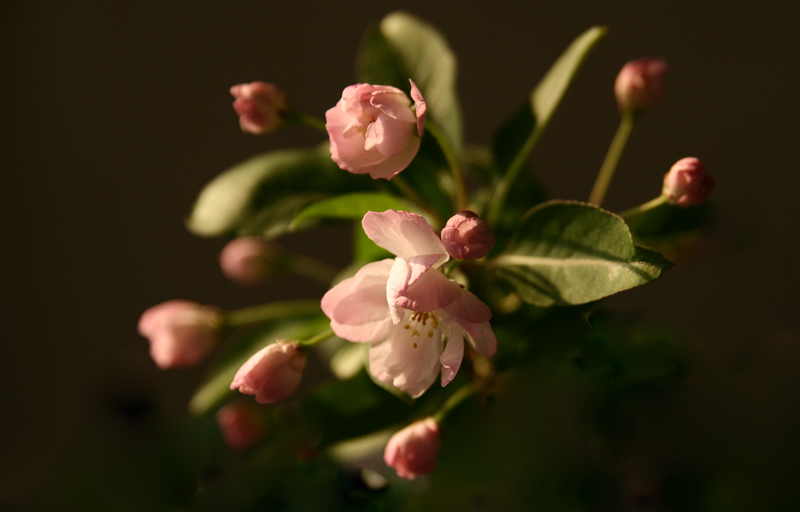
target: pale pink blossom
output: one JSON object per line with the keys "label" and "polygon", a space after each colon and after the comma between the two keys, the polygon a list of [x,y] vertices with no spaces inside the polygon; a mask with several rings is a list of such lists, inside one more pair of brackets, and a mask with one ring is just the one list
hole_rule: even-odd
{"label": "pale pink blossom", "polygon": [[301,346],[297,343],[277,339],[277,342],[269,345],[255,354],[238,370],[230,387],[231,391],[238,388],[241,393],[255,396],[257,402],[263,404],[273,403],[284,399],[291,395],[299,385],[306,363],[306,357]]}
{"label": "pale pink blossom", "polygon": [[662,195],[666,197],[668,202],[681,206],[699,205],[705,203],[713,188],[714,184],[713,177],[707,173],[704,165],[699,159],[692,157],[686,157],[676,162],[664,177]]}
{"label": "pale pink blossom", "polygon": [[249,448],[256,444],[263,436],[265,428],[264,422],[251,407],[242,403],[234,403],[227,404],[218,410],[216,417],[223,439],[230,448],[237,450],[241,450]]}
{"label": "pale pink blossom", "polygon": [[440,433],[438,423],[433,418],[427,418],[415,422],[394,434],[390,439],[385,449],[384,458],[385,463],[395,469],[399,477],[407,479],[413,479],[418,476],[430,474],[434,469],[438,460],[440,445]]}
{"label": "pale pink blossom", "polygon": [[643,58],[626,63],[620,71],[615,81],[614,90],[619,108],[622,112],[637,114],[647,109],[659,101],[663,94],[664,81],[668,66],[664,60],[655,58]]}
{"label": "pale pink blossom", "polygon": [[411,101],[403,91],[391,86],[359,84],[346,87],[338,103],[326,112],[326,128],[329,134],[331,156],[340,168],[356,174],[368,174],[374,179],[383,178],[388,180],[406,168],[411,162],[419,150],[425,119],[426,105],[416,85],[411,81],[411,95],[416,103],[416,108],[412,108]]}
{"label": "pale pink blossom", "polygon": [[273,269],[272,263],[276,255],[274,246],[258,236],[236,238],[229,242],[220,253],[220,265],[224,275],[233,281],[246,286],[252,286],[263,284],[272,273]]}
{"label": "pale pink blossom", "polygon": [[151,357],[160,368],[165,369],[175,367],[195,366],[205,359],[217,344],[223,322],[222,313],[215,308],[184,300],[171,300],[150,308],[143,313],[138,324],[138,332],[149,340]]}
{"label": "pale pink blossom", "polygon": [[491,312],[483,302],[456,282],[447,278],[438,268],[450,258],[442,242],[424,218],[416,214],[400,211],[389,210],[382,213],[368,212],[361,223],[365,232],[377,245],[390,251],[398,257],[367,264],[352,277],[341,282],[326,293],[321,304],[323,312],[331,319],[331,326],[337,336],[355,342],[370,342],[369,358],[371,374],[379,380],[404,391],[415,398],[423,394],[435,380],[441,368],[441,382],[444,387],[455,377],[463,357],[465,339],[479,353],[489,356],[496,351],[496,339],[489,323]]}
{"label": "pale pink blossom", "polygon": [[495,239],[487,222],[481,219],[473,211],[465,210],[451,217],[442,231],[441,237],[445,247],[450,256],[457,259],[468,260],[481,258],[487,255],[495,245]]}
{"label": "pale pink blossom", "polygon": [[282,123],[287,110],[286,95],[273,84],[256,81],[248,84],[239,84],[231,87],[230,92],[235,98],[233,106],[238,115],[242,131],[254,134],[263,134],[274,130]]}

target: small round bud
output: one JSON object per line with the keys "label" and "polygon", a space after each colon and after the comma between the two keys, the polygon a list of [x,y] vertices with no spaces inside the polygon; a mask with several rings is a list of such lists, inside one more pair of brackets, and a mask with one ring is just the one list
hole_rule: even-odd
{"label": "small round bud", "polygon": [[247,84],[239,84],[231,87],[230,92],[235,99],[233,106],[238,115],[242,131],[254,134],[263,134],[275,130],[283,121],[287,111],[286,95],[273,84],[257,81]]}
{"label": "small round bud", "polygon": [[706,172],[705,167],[699,159],[692,157],[687,157],[676,162],[664,176],[662,193],[669,203],[681,206],[699,205],[705,203],[713,188],[714,184],[713,177]]}
{"label": "small round bud", "polygon": [[243,450],[251,447],[257,443],[263,436],[265,428],[264,422],[251,407],[243,403],[238,403],[234,402],[226,405],[219,409],[216,415],[219,428],[226,445],[235,450]]}
{"label": "small round bud", "polygon": [[211,351],[217,343],[223,322],[222,314],[215,308],[189,301],[171,300],[150,308],[143,313],[139,321],[138,332],[149,340],[151,357],[160,368],[165,369],[175,367],[194,366],[200,363]]}
{"label": "small round bud", "polygon": [[273,263],[276,257],[276,247],[260,237],[242,237],[233,240],[224,247],[220,254],[220,266],[225,276],[235,282],[245,286],[254,286],[265,283],[273,271]]}
{"label": "small round bud", "polygon": [[663,60],[654,58],[644,58],[628,62],[622,67],[615,81],[614,90],[620,111],[632,114],[638,114],[656,104],[662,96],[665,76],[668,69],[667,63]]}
{"label": "small round bud", "polygon": [[241,393],[255,396],[257,403],[268,404],[280,401],[291,395],[299,385],[306,363],[306,358],[301,346],[297,343],[279,339],[276,343],[267,346],[252,356],[238,371],[230,387],[232,391],[238,388]]}
{"label": "small round bud", "polygon": [[394,434],[387,444],[384,454],[384,461],[397,472],[398,476],[409,480],[421,475],[427,475],[433,471],[437,463],[440,445],[440,433],[438,423],[431,417],[415,422]]}
{"label": "small round bud", "polygon": [[455,215],[449,219],[441,234],[442,241],[449,255],[455,259],[468,260],[481,258],[487,255],[495,245],[495,238],[486,222],[480,218],[473,212],[466,210]]}

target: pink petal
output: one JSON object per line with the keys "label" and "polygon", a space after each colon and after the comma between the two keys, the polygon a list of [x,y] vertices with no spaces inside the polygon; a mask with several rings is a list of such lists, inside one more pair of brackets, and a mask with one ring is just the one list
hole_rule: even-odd
{"label": "pink petal", "polygon": [[359,325],[350,325],[340,324],[331,320],[331,328],[337,336],[346,340],[353,342],[372,342],[385,339],[389,336],[389,330],[392,325],[391,319],[388,316],[381,320],[371,322],[367,322]]}
{"label": "pink petal", "polygon": [[[377,150],[383,155],[389,157],[401,154],[411,142],[411,139],[416,137],[411,126],[406,122],[400,121],[384,115],[380,115],[370,126],[367,133],[367,143],[370,143],[370,129],[373,136],[372,140]],[[371,149],[367,144],[364,149]]]}
{"label": "pink petal", "polygon": [[362,224],[366,234],[371,239],[379,246],[407,260],[415,256],[433,254],[441,255],[439,264],[446,262],[449,257],[439,237],[423,217],[414,213],[392,210],[388,210],[384,212],[368,212],[364,217]]}
{"label": "pink petal", "polygon": [[411,98],[415,101],[416,105],[417,129],[419,138],[423,136],[427,109],[426,103],[421,93],[414,82],[410,78],[409,80],[411,87]]}
{"label": "pink petal", "polygon": [[467,334],[467,338],[472,348],[482,355],[487,356],[492,356],[496,352],[497,344],[497,340],[489,322],[479,323],[480,324],[463,323],[461,324]]}
{"label": "pink petal", "polygon": [[407,96],[400,90],[393,87],[387,87],[386,90],[379,90],[374,92],[370,100],[371,105],[381,111],[382,114],[393,119],[401,122],[405,125],[415,122],[415,117],[410,107],[410,102]]}
{"label": "pink petal", "polygon": [[464,347],[463,335],[460,329],[455,328],[448,338],[446,346],[440,358],[442,367],[441,372],[441,384],[443,387],[450,383],[456,375],[463,359]]}
{"label": "pink petal", "polygon": [[391,328],[390,337],[385,341],[373,344],[370,348],[370,372],[379,380],[404,391],[415,398],[421,396],[436,379],[440,366],[439,358],[442,352],[442,345],[441,334],[428,339],[424,336],[412,336],[411,332],[398,325]]}

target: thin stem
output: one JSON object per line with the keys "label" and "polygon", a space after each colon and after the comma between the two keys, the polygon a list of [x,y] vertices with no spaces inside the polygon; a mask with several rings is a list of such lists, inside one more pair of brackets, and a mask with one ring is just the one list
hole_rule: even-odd
{"label": "thin stem", "polygon": [[627,113],[622,115],[619,127],[612,141],[588,199],[588,203],[601,206],[609,185],[633,127],[635,118],[632,114]]}
{"label": "thin stem", "polygon": [[471,383],[461,387],[447,399],[440,409],[436,413],[431,416],[438,424],[456,407],[465,400],[478,392],[479,386],[475,383]]}
{"label": "thin stem", "polygon": [[537,127],[511,162],[502,179],[497,185],[488,209],[487,220],[490,225],[495,225],[501,212],[507,195],[512,185],[533,149],[537,143],[544,129],[537,126]]}
{"label": "thin stem", "polygon": [[454,181],[456,195],[454,199],[454,205],[456,212],[462,211],[467,208],[467,194],[462,172],[458,160],[446,138],[436,124],[429,121],[426,124],[427,130],[435,139],[443,152],[452,173]]}
{"label": "thin stem", "polygon": [[293,124],[303,124],[321,131],[327,133],[325,122],[313,116],[304,113],[292,107],[291,106],[286,115],[286,122]]}
{"label": "thin stem", "polygon": [[286,271],[315,280],[325,285],[329,285],[333,280],[338,272],[336,268],[324,262],[317,259],[301,255],[294,254],[290,255],[282,255],[275,263],[276,269]]}
{"label": "thin stem", "polygon": [[427,204],[411,185],[399,175],[395,175],[390,182],[396,186],[398,190],[413,202],[428,213],[433,221],[437,224],[441,224],[441,219],[439,215],[427,205]]}
{"label": "thin stem", "polygon": [[252,323],[267,321],[286,317],[308,315],[320,312],[320,304],[318,300],[296,300],[271,303],[232,311],[225,313],[225,321],[227,326],[232,327],[236,327]]}
{"label": "thin stem", "polygon": [[628,219],[632,217],[657,207],[665,203],[667,200],[666,196],[662,195],[647,202],[619,213],[618,215],[624,219]]}
{"label": "thin stem", "polygon": [[298,343],[305,346],[313,346],[335,335],[332,329],[327,329],[327,330],[304,341],[299,341]]}

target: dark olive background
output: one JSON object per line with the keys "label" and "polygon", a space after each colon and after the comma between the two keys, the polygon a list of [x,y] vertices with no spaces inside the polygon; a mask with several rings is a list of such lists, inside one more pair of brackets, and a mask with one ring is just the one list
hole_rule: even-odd
{"label": "dark olive background", "polygon": [[[298,107],[320,118],[354,80],[353,61],[365,27],[393,9],[406,8],[442,29],[459,58],[459,88],[469,142],[488,143],[496,126],[512,113],[564,47],[591,24],[606,24],[611,31],[587,61],[531,161],[553,198],[585,199],[618,121],[612,90],[615,74],[628,59],[660,55],[671,63],[664,101],[637,125],[605,203],[616,212],[650,199],[659,192],[661,176],[679,157],[698,156],[717,180],[707,235],[693,260],[677,267],[656,283],[612,298],[608,305],[643,310],[703,339],[705,365],[696,376],[699,393],[688,393],[680,425],[697,427],[697,445],[724,438],[719,450],[740,450],[766,494],[786,493],[797,476],[800,373],[800,333],[797,316],[798,263],[798,157],[800,4],[794,2],[751,4],[727,2],[490,2],[481,1],[357,2],[265,1],[201,2],[5,1],[0,5],[4,274],[3,339],[0,356],[0,458],[4,467],[0,485],[0,502],[17,503],[42,480],[69,470],[75,447],[129,443],[116,410],[154,406],[166,416],[179,417],[202,369],[161,372],[149,361],[146,342],[135,333],[138,317],[145,308],[170,298],[186,298],[231,309],[278,298],[320,297],[323,287],[282,277],[261,290],[245,290],[222,278],[215,259],[224,241],[195,238],[184,229],[183,220],[201,187],[224,168],[262,150],[318,143],[320,134],[296,126],[262,138],[240,133],[227,90],[234,83],[263,79],[280,85]],[[317,234],[287,238],[287,247],[344,265],[349,257],[345,229],[327,229]]]}

